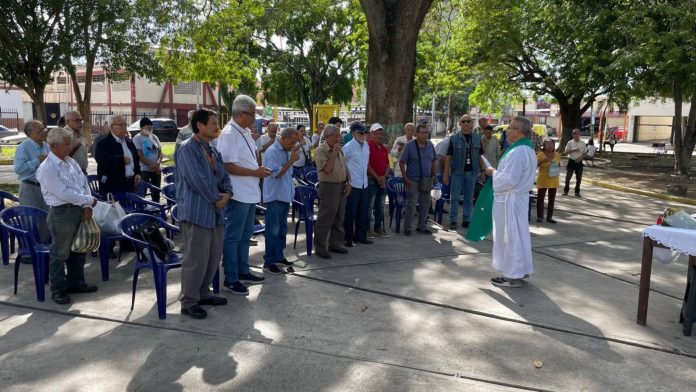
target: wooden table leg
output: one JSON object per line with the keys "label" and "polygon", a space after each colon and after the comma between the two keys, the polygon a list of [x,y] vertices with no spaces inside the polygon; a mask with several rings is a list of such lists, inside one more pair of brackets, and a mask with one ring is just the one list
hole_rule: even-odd
{"label": "wooden table leg", "polygon": [[649,237],[645,236],[643,244],[642,261],[641,269],[638,304],[637,315],[637,323],[640,325],[646,325],[646,321],[649,295],[653,250],[653,240]]}

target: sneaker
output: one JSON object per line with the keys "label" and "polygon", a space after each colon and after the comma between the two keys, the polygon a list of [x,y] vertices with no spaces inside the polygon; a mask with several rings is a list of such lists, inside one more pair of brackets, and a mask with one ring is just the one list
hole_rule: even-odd
{"label": "sneaker", "polygon": [[388,238],[391,236],[385,231],[387,230],[382,229],[378,229],[376,232],[377,236],[381,237],[382,238]]}
{"label": "sneaker", "polygon": [[452,230],[457,230],[457,226],[456,223],[452,223],[454,224],[450,224],[449,229]]}
{"label": "sneaker", "polygon": [[376,232],[372,231],[368,231],[366,234],[366,237],[369,239],[374,239],[379,235]]}
{"label": "sneaker", "polygon": [[248,274],[240,274],[239,279],[240,282],[250,285],[260,284],[264,282],[265,278],[263,277],[254,275],[250,273],[246,273]]}
{"label": "sneaker", "polygon": [[273,274],[283,274],[284,272],[274,264],[269,266],[264,266],[263,269],[266,272]]}
{"label": "sneaker", "polygon": [[285,266],[292,266],[293,264],[294,263],[289,261],[285,258],[283,258],[283,259],[277,262]]}
{"label": "sneaker", "polygon": [[518,288],[522,286],[522,280],[520,279],[510,279],[503,277],[497,277],[491,279],[491,283],[496,286],[505,287]]}
{"label": "sneaker", "polygon": [[245,296],[249,294],[249,292],[246,286],[240,282],[239,281],[231,283],[227,281],[223,282],[223,286],[234,294],[239,295],[243,295]]}

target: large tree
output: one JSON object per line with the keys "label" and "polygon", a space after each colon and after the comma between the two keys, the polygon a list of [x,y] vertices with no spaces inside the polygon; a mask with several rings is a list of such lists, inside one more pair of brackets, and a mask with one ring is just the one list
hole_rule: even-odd
{"label": "large tree", "polygon": [[44,101],[44,93],[47,85],[51,83],[54,72],[60,69],[64,57],[68,50],[68,40],[69,32],[66,27],[64,16],[68,6],[68,2],[64,0],[2,0],[0,6],[0,80],[11,85],[17,86],[26,92],[35,104],[38,119],[45,123],[47,119]]}
{"label": "large tree", "polygon": [[[688,176],[691,166],[691,160],[696,142],[696,3],[692,0],[658,1],[626,1],[619,1],[622,6],[621,23],[624,35],[628,45],[620,51],[622,60],[627,62],[631,77],[637,81],[634,95],[641,97],[650,97],[673,98],[675,105],[672,138],[675,153],[674,170],[677,175]],[[690,101],[690,107],[685,125],[682,104]]]}
{"label": "large tree", "polygon": [[412,118],[417,46],[420,29],[426,15],[434,0],[411,0],[407,1],[389,0],[359,0],[367,20],[369,35],[369,42],[367,72],[367,87],[366,120],[370,122],[379,122],[387,127],[398,126],[407,122]]}
{"label": "large tree", "polygon": [[[573,128],[579,127],[582,114],[591,107],[599,96],[625,91],[629,87],[625,77],[625,71],[617,60],[618,51],[625,43],[616,32],[619,10],[614,2],[590,0],[529,0],[522,2],[514,0],[463,0],[463,7],[468,20],[463,42],[470,43],[471,61],[482,75],[503,76],[499,83],[481,83],[481,87],[500,86],[504,92],[518,88],[539,95],[552,96],[558,102],[563,124],[561,147],[570,139],[570,133]],[[489,91],[487,95],[495,95],[497,91]]]}

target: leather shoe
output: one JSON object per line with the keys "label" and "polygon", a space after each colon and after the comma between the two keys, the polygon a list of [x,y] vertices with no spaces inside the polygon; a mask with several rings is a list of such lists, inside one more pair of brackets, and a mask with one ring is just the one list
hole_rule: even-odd
{"label": "leather shoe", "polygon": [[558,223],[557,222],[557,221],[551,218],[547,218],[547,220],[546,218],[547,222],[554,224]]}
{"label": "leather shoe", "polygon": [[228,302],[226,298],[222,297],[212,296],[212,297],[199,300],[197,305],[204,305],[219,306],[226,305]]}
{"label": "leather shoe", "polygon": [[203,319],[207,317],[207,312],[202,308],[198,305],[195,304],[188,307],[182,307],[181,312],[183,314],[188,315],[195,319]]}
{"label": "leather shoe", "polygon": [[349,247],[353,247],[354,245],[352,241],[344,241],[344,246]]}
{"label": "leather shoe", "polygon": [[91,293],[98,291],[98,287],[94,285],[82,284],[82,285],[75,287],[69,288],[65,291],[69,294]]}
{"label": "leather shoe", "polygon": [[336,253],[345,254],[347,254],[349,250],[343,247],[329,247],[329,251]]}
{"label": "leather shoe", "polygon": [[325,259],[331,259],[332,257],[333,256],[329,253],[325,251],[316,251],[315,255],[316,254],[319,257]]}
{"label": "leather shoe", "polygon": [[411,236],[412,232],[409,230],[405,230],[404,233],[405,236]]}
{"label": "leather shoe", "polygon": [[363,240],[359,240],[356,242],[363,244],[373,244],[374,242],[374,241],[367,239]]}
{"label": "leather shoe", "polygon": [[58,304],[67,304],[71,302],[71,299],[69,295],[64,291],[59,291],[52,293],[51,297],[54,302]]}

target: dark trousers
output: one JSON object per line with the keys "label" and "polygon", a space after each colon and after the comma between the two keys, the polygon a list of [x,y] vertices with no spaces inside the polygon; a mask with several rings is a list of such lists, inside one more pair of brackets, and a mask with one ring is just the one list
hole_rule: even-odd
{"label": "dark trousers", "polygon": [[345,182],[337,183],[332,183],[320,182],[317,188],[319,201],[320,200],[317,220],[315,226],[314,237],[315,247],[317,252],[328,252],[327,248],[337,248],[342,247],[344,238],[344,227],[343,222],[345,214],[346,198],[343,192],[345,186]]}
{"label": "dark trousers", "polygon": [[567,166],[567,172],[565,180],[564,194],[568,194],[570,187],[570,182],[574,172],[576,177],[575,193],[576,195],[580,195],[580,188],[582,177],[583,170],[583,166],[582,162],[578,163],[569,158]]}
{"label": "dark trousers", "polygon": [[344,241],[349,242],[354,242],[365,241],[367,238],[367,232],[369,224],[369,215],[370,209],[368,205],[369,197],[368,188],[364,189],[353,187],[347,199],[345,212],[344,225]]}
{"label": "dark trousers", "polygon": [[552,219],[553,215],[554,208],[555,202],[555,197],[557,192],[557,188],[538,188],[537,209],[537,218],[543,219],[544,205],[544,200],[548,189],[548,198],[547,219]]}
{"label": "dark trousers", "polygon": [[71,246],[80,224],[82,216],[82,206],[66,205],[65,206],[53,207],[49,209],[47,221],[52,240],[50,252],[49,273],[51,285],[51,290],[53,293],[80,286],[84,281],[84,268],[86,255],[82,253],[76,253],[71,251]]}
{"label": "dark trousers", "polygon": [[[146,181],[157,187],[161,187],[161,180],[162,178],[161,173],[157,173],[146,171],[141,171],[141,178]],[[160,201],[160,192],[158,191],[152,190],[152,201],[159,203]]]}
{"label": "dark trousers", "polygon": [[220,225],[212,229],[205,228],[183,220],[180,224],[184,245],[184,251],[181,272],[181,287],[182,295],[181,302],[182,308],[197,304],[200,299],[206,299],[212,297],[210,286],[219,267],[222,254],[224,231],[224,226]]}

